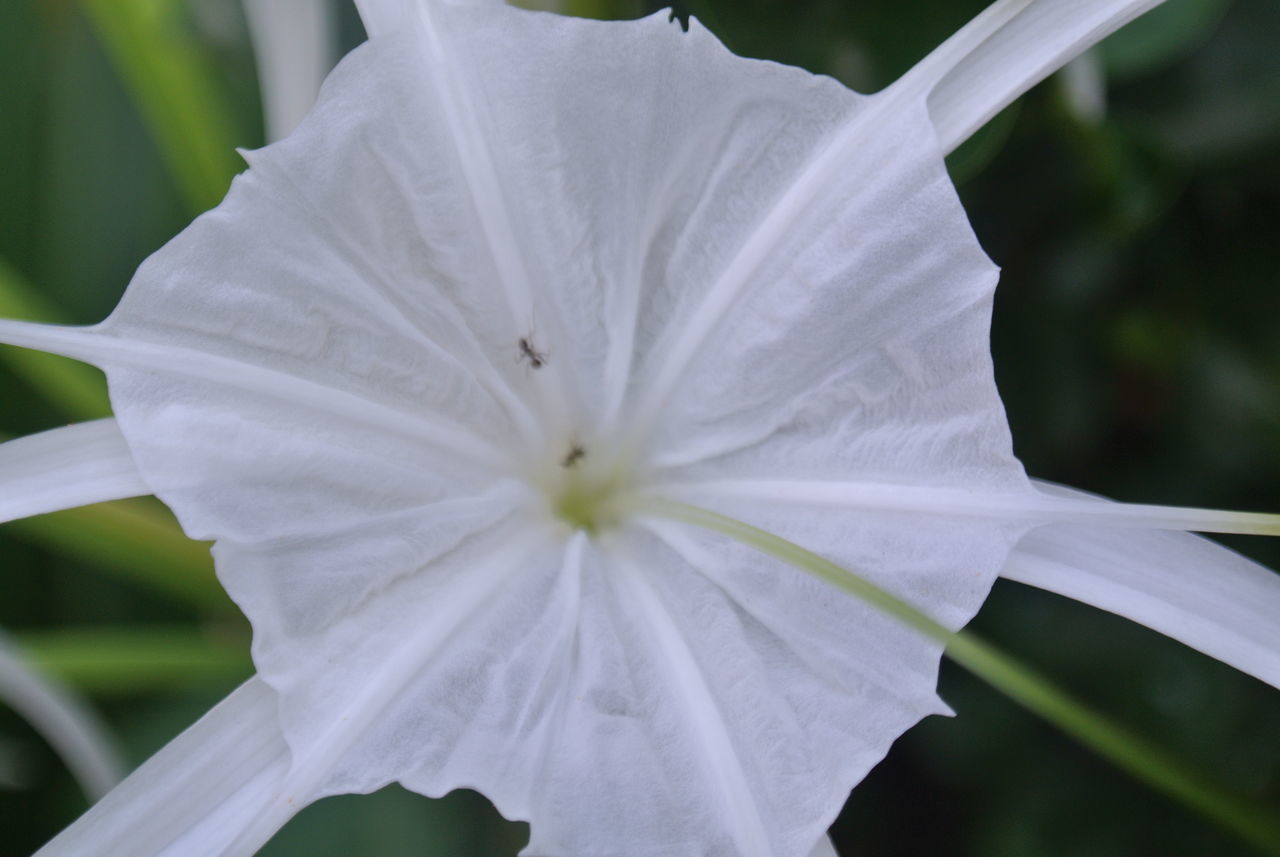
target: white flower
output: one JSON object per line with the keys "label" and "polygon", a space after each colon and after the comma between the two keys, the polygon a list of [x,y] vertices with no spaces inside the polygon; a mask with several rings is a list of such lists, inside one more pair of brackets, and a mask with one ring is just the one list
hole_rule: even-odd
{"label": "white flower", "polygon": [[[371,42],[345,59],[300,128],[283,142],[249,155],[250,167],[219,206],[147,261],[104,324],[83,330],[0,322],[0,340],[70,354],[108,371],[119,427],[112,421],[21,441],[9,457],[60,470],[17,513],[151,491],[170,504],[192,538],[213,539],[220,578],[253,623],[258,675],[42,853],[250,854],[301,806],[326,794],[370,791],[395,780],[428,796],[477,787],[508,817],[532,820],[531,854],[768,856],[810,853],[853,786],[921,716],[946,710],[934,692],[940,646],[806,573],[677,522],[635,510],[656,497],[713,507],[812,549],[958,629],[976,611],[1000,570],[1129,612],[1178,603],[1150,587],[1151,560],[1113,571],[1132,545],[1045,522],[1264,529],[1270,519],[1113,505],[1047,494],[1028,481],[1013,456],[986,345],[995,269],[976,244],[940,157],[1014,95],[1150,2],[999,2],[887,92],[856,96],[831,80],[731,55],[696,22],[684,33],[662,14],[638,22],[598,23],[523,12],[496,3],[367,2]],[[1201,605],[1210,625],[1182,633],[1241,667],[1276,680],[1274,631],[1242,604],[1231,634]],[[1077,583],[1078,545],[1101,554],[1101,575],[1128,572],[1139,595]],[[1234,610],[1241,586],[1274,605],[1280,597],[1268,573],[1243,564],[1220,600]],[[1144,550],[1167,560],[1182,543],[1148,539]]]}

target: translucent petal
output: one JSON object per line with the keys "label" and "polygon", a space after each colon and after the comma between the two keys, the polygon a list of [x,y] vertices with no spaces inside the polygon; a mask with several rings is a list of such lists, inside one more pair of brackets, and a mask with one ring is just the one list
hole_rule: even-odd
{"label": "translucent petal", "polygon": [[255,55],[268,140],[279,140],[293,130],[313,105],[322,82],[336,61],[335,8],[331,0],[243,0]]}
{"label": "translucent petal", "polygon": [[[576,621],[576,600],[563,546],[541,534],[507,526],[495,528],[490,538],[464,540],[418,573],[393,581],[370,595],[360,609],[320,626],[299,628],[290,639],[279,633],[255,639],[255,657],[283,693],[282,717],[298,763],[290,775],[291,789],[312,799],[326,794],[370,791],[396,779],[425,794],[441,795],[457,787],[480,787],[508,817],[529,818],[530,770],[547,759],[538,732],[547,727],[548,696],[559,688],[557,669],[566,647],[554,644],[566,623]],[[539,770],[538,787],[552,777]]]}
{"label": "translucent petal", "polygon": [[123,774],[121,761],[115,746],[97,717],[78,699],[47,676],[40,675],[27,664],[20,653],[0,634],[0,701],[27,720],[49,743],[63,760],[90,799],[98,799],[118,782]]}
{"label": "translucent petal", "polygon": [[794,69],[735,58],[695,21],[686,34],[664,13],[624,25],[513,13],[509,10],[471,10],[444,19],[473,88],[483,93],[479,111],[539,302],[527,328],[538,344],[571,373],[571,387],[587,414],[605,414],[605,432],[619,418],[632,374],[671,323],[686,316],[747,241],[752,229],[859,101],[832,81]]}
{"label": "translucent petal", "polygon": [[[555,855],[807,854],[839,810],[850,786],[883,756],[894,737],[925,714],[945,711],[933,692],[940,647],[918,640],[869,608],[860,611],[799,571],[779,567],[752,552],[694,535],[676,537],[680,552],[651,537],[631,532],[592,547],[580,535],[565,548],[508,538],[497,556],[465,545],[421,574],[397,583],[325,633],[328,662],[301,668],[295,657],[279,665],[288,700],[284,713],[301,771],[322,756],[300,791],[312,798],[329,792],[369,791],[393,778],[424,794],[439,795],[462,785],[480,788],[507,817],[533,819],[530,853]],[[931,606],[953,624],[977,601],[992,575],[947,581],[935,573]],[[919,593],[929,577],[923,557],[895,577],[898,590]],[[418,605],[434,604],[436,620],[423,624]]]}
{"label": "translucent petal", "polygon": [[51,430],[0,444],[0,522],[106,501],[149,494],[151,490],[143,480],[115,419],[104,419]]}
{"label": "translucent petal", "polygon": [[1020,466],[1014,458],[1003,412],[993,380],[987,336],[996,271],[980,250],[943,169],[922,109],[883,116],[857,157],[812,204],[794,234],[781,245],[709,337],[704,358],[683,373],[677,393],[664,410],[654,446],[656,463],[673,469],[662,478],[708,479],[714,474],[749,473],[780,478],[827,478],[1011,492],[1026,491]]}
{"label": "translucent petal", "polygon": [[[835,816],[849,789],[886,751],[893,738],[923,715],[946,711],[934,694],[939,647],[913,636],[870,608],[860,609],[802,573],[699,534],[670,534],[671,547],[639,534],[618,534],[591,548],[580,535],[567,546],[499,524],[482,539],[398,531],[389,529],[311,540],[241,546],[224,540],[217,548],[230,588],[256,621],[255,659],[285,697],[283,716],[297,763],[287,791],[308,801],[329,793],[371,791],[394,779],[431,796],[463,786],[480,788],[508,817],[533,819],[534,854],[672,854],[694,841],[704,854],[805,854]],[[848,528],[807,512],[769,524],[859,568],[873,567],[878,580],[954,626],[964,622],[982,598],[1015,535],[954,525],[943,518],[930,527],[933,549],[919,546],[916,517],[894,523],[871,516]],[[277,585],[270,578],[305,584],[308,567],[316,571],[312,587],[338,579],[342,603],[359,607],[339,614],[321,598],[313,609],[304,585]],[[379,567],[402,569],[406,544],[454,545],[410,575],[388,578]],[[287,806],[278,801],[254,818],[264,833],[276,829]]]}
{"label": "translucent petal", "polygon": [[[1280,688],[1280,575],[1206,539],[1184,533],[1115,529],[1106,527],[1059,524],[1036,528],[1016,546],[1000,576],[1064,595],[1139,622]],[[1085,499],[1090,495],[1053,486],[1044,486],[1056,494]],[[1104,507],[1111,501],[1091,498]]]}
{"label": "translucent petal", "polygon": [[[281,228],[269,250],[252,233],[270,228],[261,218],[283,223],[273,210],[289,193],[268,193],[250,204],[235,188],[223,206],[196,223],[143,265],[119,308],[98,330],[85,334],[84,352],[107,370],[116,412],[155,493],[174,509],[189,535],[251,541],[344,527],[354,520],[427,505],[442,497],[475,492],[492,481],[492,466],[515,449],[502,429],[511,425],[468,367],[418,332],[410,332],[377,300],[357,300],[343,292],[369,280],[345,271],[323,229]],[[238,181],[240,190],[255,186],[248,178]]]}
{"label": "translucent petal", "polygon": [[[39,857],[246,857],[253,852],[226,852],[225,848],[259,807],[279,794],[291,759],[277,720],[277,696],[265,683],[254,677],[160,751],[37,853]],[[299,795],[292,804],[295,812],[305,804]]]}
{"label": "translucent petal", "polygon": [[[892,741],[925,714],[947,712],[934,693],[941,647],[912,633],[873,608],[853,601],[804,573],[713,536],[652,523],[667,547],[648,547],[643,568],[688,644],[714,699],[761,818],[761,825],[774,838],[765,853],[802,853],[800,843],[813,842],[839,810],[848,792],[887,751]],[[907,599],[951,627],[959,627],[976,611],[1021,528],[960,522],[950,518],[870,512],[853,516],[833,510],[781,509],[767,501],[723,503],[721,510],[811,548]],[[718,823],[740,833],[751,829],[727,812]],[[710,792],[724,795],[729,789],[711,782]],[[692,691],[681,690],[681,699],[693,699]],[[690,746],[707,746],[703,737]],[[684,572],[682,562],[699,573]]]}

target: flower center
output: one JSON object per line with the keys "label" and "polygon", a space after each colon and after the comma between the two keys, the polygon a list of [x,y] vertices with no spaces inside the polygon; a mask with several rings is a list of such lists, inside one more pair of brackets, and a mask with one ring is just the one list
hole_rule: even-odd
{"label": "flower center", "polygon": [[567,444],[557,455],[555,467],[546,469],[540,481],[552,514],[573,529],[596,535],[619,523],[622,517],[621,500],[628,493],[632,481],[629,468],[623,465],[619,458],[575,440]]}

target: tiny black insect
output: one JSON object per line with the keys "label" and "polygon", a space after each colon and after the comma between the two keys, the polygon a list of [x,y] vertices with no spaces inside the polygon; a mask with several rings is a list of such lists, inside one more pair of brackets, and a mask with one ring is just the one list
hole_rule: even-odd
{"label": "tiny black insect", "polygon": [[561,466],[565,468],[572,468],[582,460],[586,455],[586,448],[577,443],[573,443],[566,454],[561,460]]}
{"label": "tiny black insect", "polygon": [[521,337],[518,341],[518,346],[520,353],[520,359],[527,361],[530,366],[534,369],[539,369],[546,365],[548,358],[546,352],[540,351],[534,346],[530,337]]}

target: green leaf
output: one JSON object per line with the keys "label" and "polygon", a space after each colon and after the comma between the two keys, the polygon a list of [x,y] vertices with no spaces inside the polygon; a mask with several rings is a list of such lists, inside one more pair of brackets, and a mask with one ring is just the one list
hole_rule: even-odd
{"label": "green leaf", "polygon": [[126,693],[246,679],[253,669],[248,653],[248,635],[240,629],[230,629],[219,634],[198,632],[187,627],[146,628],[100,627],[22,633],[15,636],[17,643],[33,664],[82,690],[99,693]]}
{"label": "green leaf", "polygon": [[[45,399],[59,408],[70,417],[79,420],[97,419],[111,414],[103,374],[93,367],[52,354],[20,348],[0,347],[0,361],[42,394]],[[58,322],[63,314],[47,301],[8,264],[0,258],[0,317],[49,322]]]}
{"label": "green leaf", "polygon": [[1152,73],[1179,60],[1208,39],[1229,5],[1225,0],[1168,0],[1164,4],[1140,17],[1101,43],[1100,50],[1108,74],[1121,79]]}
{"label": "green leaf", "polygon": [[190,30],[181,0],[81,0],[81,5],[128,86],[191,210],[197,214],[217,205],[242,164],[235,152],[235,124],[203,46]]}
{"label": "green leaf", "polygon": [[149,590],[162,593],[211,613],[227,615],[235,612],[235,608],[216,580],[207,544],[188,539],[162,505],[150,499],[134,499],[94,505],[13,521],[7,525],[13,533],[42,544],[59,553],[81,558],[129,583],[141,584]]}

